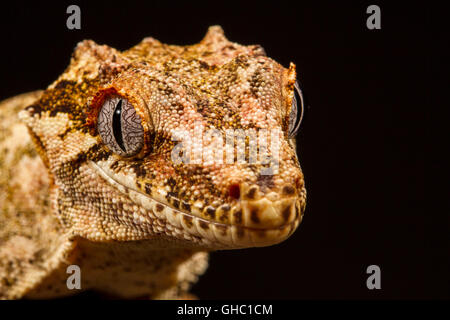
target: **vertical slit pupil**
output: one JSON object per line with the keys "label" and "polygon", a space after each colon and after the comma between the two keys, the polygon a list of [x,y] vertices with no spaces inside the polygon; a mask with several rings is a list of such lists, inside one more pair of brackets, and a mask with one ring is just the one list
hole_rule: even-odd
{"label": "vertical slit pupil", "polygon": [[124,153],[125,151],[126,153],[126,149],[123,143],[122,131],[121,124],[122,104],[122,99],[120,99],[117,104],[114,110],[113,117],[113,131],[114,137],[117,143]]}

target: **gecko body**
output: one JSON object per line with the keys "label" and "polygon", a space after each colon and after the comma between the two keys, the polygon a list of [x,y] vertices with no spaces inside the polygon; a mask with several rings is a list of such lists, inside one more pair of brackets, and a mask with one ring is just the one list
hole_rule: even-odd
{"label": "gecko body", "polygon": [[[244,46],[228,41],[220,27],[214,25],[199,44],[184,46],[168,45],[147,37],[139,44],[124,52],[86,40],[77,45],[68,68],[46,90],[29,93],[3,101],[0,107],[0,298],[50,298],[77,293],[67,288],[67,266],[75,264],[82,270],[82,290],[96,290],[108,295],[131,298],[147,296],[153,298],[185,298],[190,287],[206,269],[209,251],[272,245],[287,239],[300,223],[305,209],[306,191],[295,148],[295,137],[301,113],[301,92],[296,83],[295,65],[285,68],[267,56],[259,45]],[[201,162],[194,162],[195,152],[185,153],[188,149],[196,152],[195,145],[179,143],[174,132],[182,132],[181,138],[196,135],[197,126],[226,136],[226,132],[280,132],[276,139],[267,134],[267,141],[258,141],[258,150],[278,139],[276,158],[269,149],[267,162],[259,158],[252,162],[237,159],[238,144],[223,140],[224,153],[231,154],[231,161],[215,161],[208,152],[200,153]],[[202,150],[217,150],[214,140],[205,138],[201,143]],[[266,173],[275,160],[277,171]],[[173,161],[178,154],[184,155],[183,161]],[[249,152],[244,150],[244,160],[248,160]],[[173,153],[178,145],[181,153]]]}

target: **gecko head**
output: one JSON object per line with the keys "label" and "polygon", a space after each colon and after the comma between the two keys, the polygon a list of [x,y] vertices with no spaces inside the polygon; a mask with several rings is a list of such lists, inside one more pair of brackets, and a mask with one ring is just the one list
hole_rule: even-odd
{"label": "gecko head", "polygon": [[[285,68],[266,56],[261,46],[244,46],[227,41],[220,27],[211,27],[204,39],[198,44],[184,47],[165,45],[152,38],[146,38],[140,44],[122,53],[108,47],[85,42],[78,46],[68,70],[44,94],[39,103],[28,109],[28,124],[42,150],[41,154],[56,178],[55,185],[59,187],[56,203],[63,222],[74,227],[79,234],[95,240],[115,238],[121,240],[166,238],[171,241],[211,248],[239,248],[271,245],[285,240],[295,231],[303,216],[306,198],[303,176],[295,149],[295,137],[301,120],[303,101],[296,79],[295,65]],[[56,117],[59,101],[65,101],[66,115],[60,114],[60,132],[57,144],[64,152],[57,157],[51,150],[56,143],[39,132],[44,117]],[[41,114],[36,121],[35,113]],[[48,113],[43,112],[48,104]]]}

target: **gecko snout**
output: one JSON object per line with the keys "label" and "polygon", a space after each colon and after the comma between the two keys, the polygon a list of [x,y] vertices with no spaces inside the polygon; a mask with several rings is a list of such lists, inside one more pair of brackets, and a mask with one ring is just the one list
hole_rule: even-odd
{"label": "gecko snout", "polygon": [[242,225],[246,227],[258,229],[268,229],[277,228],[292,223],[296,220],[300,219],[303,213],[303,208],[301,204],[301,199],[296,189],[292,186],[288,185],[283,187],[281,192],[271,191],[263,192],[259,186],[255,185],[249,185],[241,184],[240,189],[240,203],[242,211]]}

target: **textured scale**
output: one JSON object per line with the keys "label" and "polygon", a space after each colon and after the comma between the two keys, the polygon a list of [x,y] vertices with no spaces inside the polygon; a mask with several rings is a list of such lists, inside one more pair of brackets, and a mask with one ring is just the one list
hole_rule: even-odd
{"label": "textured scale", "polygon": [[[0,298],[65,296],[76,292],[66,289],[66,266],[78,264],[82,271],[82,288],[128,298],[146,296],[154,298],[183,298],[189,288],[207,268],[207,251],[272,245],[287,239],[301,222],[306,202],[303,175],[296,155],[295,140],[289,137],[296,78],[294,63],[287,69],[268,57],[259,45],[244,46],[228,41],[219,26],[213,26],[199,44],[185,46],[166,45],[152,38],[146,38],[136,46],[124,52],[86,40],[77,45],[69,66],[61,76],[44,91],[26,94],[1,102],[0,110]],[[200,163],[173,162],[171,155],[178,141],[172,140],[177,129],[195,136],[197,124],[224,134],[228,130],[280,130],[278,174],[270,175],[260,174],[266,165],[259,160],[255,163],[217,163],[208,161],[208,153]],[[121,113],[114,132],[112,124],[114,108],[121,98]],[[120,129],[123,134],[122,148],[114,141]],[[203,139],[203,148],[213,142]]]}

